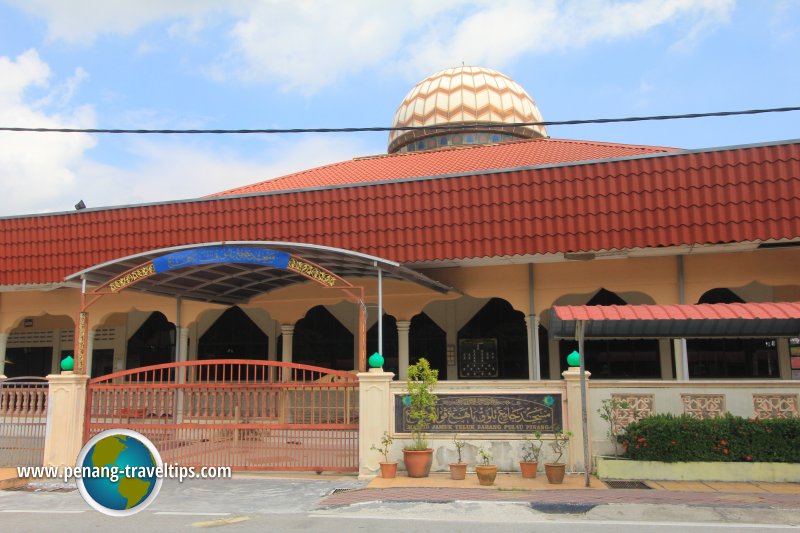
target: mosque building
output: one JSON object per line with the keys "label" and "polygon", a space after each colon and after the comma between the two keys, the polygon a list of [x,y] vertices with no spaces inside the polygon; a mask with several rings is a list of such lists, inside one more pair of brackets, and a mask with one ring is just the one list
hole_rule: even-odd
{"label": "mosque building", "polygon": [[[62,358],[86,350],[77,367],[93,377],[173,361],[240,359],[283,361],[339,370],[363,369],[364,353],[382,352],[385,366],[403,380],[408,365],[424,355],[440,373],[441,380],[558,380],[575,345],[568,318],[553,311],[557,306],[609,326],[587,338],[584,361],[594,380],[788,380],[800,378],[800,269],[800,140],[690,150],[548,137],[535,101],[513,79],[488,68],[461,66],[434,73],[412,88],[395,113],[387,154],[350,159],[194,199],[0,218],[0,376],[43,376],[57,371]],[[692,312],[704,318],[702,327],[679,327]],[[758,329],[741,328],[741,318],[762,317]],[[76,338],[76,323],[85,329],[85,345]],[[640,318],[626,324],[627,312]]]}

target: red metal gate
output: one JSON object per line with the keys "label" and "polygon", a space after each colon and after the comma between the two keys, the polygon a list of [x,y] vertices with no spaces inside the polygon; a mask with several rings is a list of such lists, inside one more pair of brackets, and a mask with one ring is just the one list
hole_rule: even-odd
{"label": "red metal gate", "polygon": [[20,377],[6,379],[0,383],[0,467],[19,466],[41,466],[43,462],[43,455],[46,427],[48,388],[48,380],[40,377]]}
{"label": "red metal gate", "polygon": [[165,364],[124,371],[89,380],[87,392],[87,411],[84,440],[106,429],[123,427],[138,431],[153,441],[165,462],[187,466],[229,466],[235,470],[261,470],[358,471],[358,380],[354,374],[310,366],[268,361],[232,360],[207,360]]}

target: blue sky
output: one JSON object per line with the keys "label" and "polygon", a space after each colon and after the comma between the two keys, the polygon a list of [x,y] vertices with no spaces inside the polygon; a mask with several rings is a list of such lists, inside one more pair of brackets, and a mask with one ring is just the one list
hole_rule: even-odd
{"label": "blue sky", "polygon": [[[519,82],[535,100],[546,120],[686,113],[800,105],[800,1],[668,0],[558,0],[470,2],[455,0],[360,1],[140,0],[0,0],[0,126],[132,128],[274,128],[389,126],[397,106],[414,84],[433,72],[462,63],[498,69]],[[0,133],[0,216],[68,210],[81,198],[91,207],[196,197],[322,164],[386,151],[387,133],[263,136],[160,136]],[[799,138],[800,112],[775,115],[632,124],[549,127],[551,137],[696,148]]]}

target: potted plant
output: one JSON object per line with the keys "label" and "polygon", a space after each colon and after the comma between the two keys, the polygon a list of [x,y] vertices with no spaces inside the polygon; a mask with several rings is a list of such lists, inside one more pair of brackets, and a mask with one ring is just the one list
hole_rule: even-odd
{"label": "potted plant", "polygon": [[467,464],[462,461],[462,451],[466,444],[466,441],[456,439],[458,435],[454,435],[453,439],[453,443],[456,449],[458,455],[458,459],[457,463],[451,463],[449,464],[451,479],[456,480],[465,480]]}
{"label": "potted plant", "polygon": [[404,401],[408,408],[407,412],[411,427],[412,442],[403,449],[404,459],[407,472],[409,477],[427,477],[430,471],[433,451],[428,445],[426,432],[437,418],[436,405],[438,398],[432,391],[438,380],[438,370],[431,368],[426,358],[420,358],[417,363],[408,367],[407,376],[407,394]]}
{"label": "potted plant", "polygon": [[554,484],[562,484],[565,473],[565,464],[560,462],[569,444],[569,439],[573,436],[571,431],[558,431],[554,434],[554,438],[550,445],[556,455],[554,462],[545,464],[545,472],[549,483]]}
{"label": "potted plant", "polygon": [[622,426],[624,411],[631,407],[628,401],[624,399],[617,398],[604,399],[601,403],[601,407],[597,411],[601,419],[607,422],[609,427],[607,435],[614,448],[614,456],[618,458],[619,435],[625,430]]}
{"label": "potted plant", "polygon": [[497,468],[495,464],[490,464],[492,457],[491,452],[481,447],[478,452],[481,459],[481,464],[476,465],[476,473],[478,478],[479,484],[488,486],[493,485],[497,474]]}
{"label": "potted plant", "polygon": [[381,439],[380,446],[373,444],[370,449],[376,451],[383,455],[384,461],[380,462],[381,478],[394,478],[396,474],[398,463],[389,461],[388,457],[393,441],[393,439],[386,430]]}
{"label": "potted plant", "polygon": [[530,440],[529,438],[525,438],[522,448],[522,457],[520,461],[520,469],[523,478],[535,478],[537,473],[539,457],[543,443],[541,438],[542,434],[537,431],[534,435],[535,440]]}

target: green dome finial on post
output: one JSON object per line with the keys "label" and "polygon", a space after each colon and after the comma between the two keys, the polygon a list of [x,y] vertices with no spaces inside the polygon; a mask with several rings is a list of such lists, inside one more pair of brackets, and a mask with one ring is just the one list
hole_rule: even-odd
{"label": "green dome finial on post", "polygon": [[382,368],[385,360],[381,354],[375,351],[369,358],[368,363],[371,368]]}
{"label": "green dome finial on post", "polygon": [[567,362],[570,367],[579,367],[580,365],[580,355],[578,351],[574,350],[567,357]]}
{"label": "green dome finial on post", "polygon": [[73,371],[74,369],[74,360],[72,356],[68,356],[62,360],[60,364],[62,371]]}

